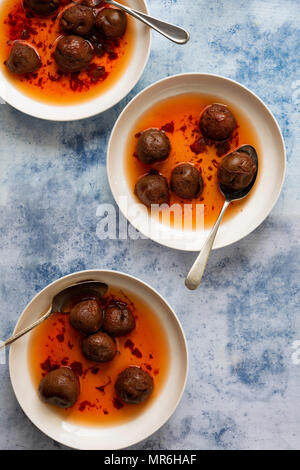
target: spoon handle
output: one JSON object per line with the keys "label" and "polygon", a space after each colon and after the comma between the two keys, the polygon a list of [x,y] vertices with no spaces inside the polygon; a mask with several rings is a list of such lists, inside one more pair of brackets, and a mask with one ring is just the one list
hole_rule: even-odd
{"label": "spoon handle", "polygon": [[26,334],[39,325],[44,321],[51,315],[52,311],[52,307],[50,307],[48,311],[41,317],[35,322],[18,333],[17,333],[5,341],[1,343],[0,344],[0,350],[11,344]]}
{"label": "spoon handle", "polygon": [[170,40],[178,44],[184,44],[188,42],[190,38],[190,36],[188,32],[182,28],[172,24],[163,21],[152,17],[144,13],[135,10],[119,3],[113,0],[108,0],[107,3],[109,3],[128,13],[130,15],[139,20],[148,26],[152,28]]}
{"label": "spoon handle", "polygon": [[186,279],[185,284],[188,289],[192,290],[196,290],[199,286],[206,268],[211,251],[219,228],[221,222],[225,212],[230,204],[230,201],[226,200],[221,211],[219,216],[212,230],[201,251],[198,257],[190,271]]}

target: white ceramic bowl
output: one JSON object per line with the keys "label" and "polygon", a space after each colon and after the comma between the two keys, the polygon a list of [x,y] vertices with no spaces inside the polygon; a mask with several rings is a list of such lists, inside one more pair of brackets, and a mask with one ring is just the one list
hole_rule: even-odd
{"label": "white ceramic bowl", "polygon": [[285,177],[286,165],[286,158],[284,142],[280,129],[273,115],[261,100],[249,90],[235,81],[217,75],[194,73],[173,76],[162,80],[152,85],[141,92],[131,101],[123,111],[112,130],[107,153],[107,167],[108,177],[112,193],[121,210],[130,223],[144,235],[161,244],[172,248],[189,251],[199,251],[208,233],[203,231],[202,235],[192,231],[180,231],[155,222],[149,223],[149,216],[146,207],[140,207],[138,213],[134,211],[130,212],[130,207],[136,205],[137,201],[124,175],[126,152],[126,147],[129,135],[141,115],[154,105],[167,98],[186,93],[208,94],[232,104],[244,114],[253,124],[261,144],[262,162],[260,173],[255,190],[241,212],[222,224],[215,241],[214,248],[220,248],[236,242],[246,236],[258,227],[270,213],[279,197]]}
{"label": "white ceramic bowl", "polygon": [[94,270],[75,273],[62,278],[51,284],[34,297],[22,314],[15,328],[15,333],[35,321],[42,313],[48,309],[52,298],[61,290],[73,284],[86,280],[94,280],[101,281],[130,293],[133,292],[151,306],[164,326],[169,341],[170,353],[170,363],[168,376],[159,396],[137,418],[125,424],[108,427],[98,427],[75,425],[63,419],[39,399],[37,391],[33,385],[28,366],[28,349],[30,333],[12,344],[9,356],[9,368],[12,385],[18,401],[23,410],[28,417],[40,430],[53,439],[67,446],[84,450],[117,450],[133,445],[145,439],[160,428],[173,414],[183,394],[186,382],[188,370],[188,354],[186,340],[181,326],[175,313],[162,297],[148,285],[137,279],[126,274],[110,271]]}
{"label": "white ceramic bowl", "polygon": [[[151,45],[151,29],[136,20],[132,20],[136,31],[136,42],[132,57],[125,72],[117,82],[110,88],[102,94],[97,97],[81,103],[73,105],[58,106],[40,102],[29,97],[21,93],[6,77],[0,69],[0,97],[6,102],[18,110],[35,117],[48,120],[59,121],[71,121],[88,118],[101,113],[107,110],[119,102],[129,93],[139,80],[147,63],[149,57]],[[145,0],[126,0],[126,5],[142,12],[148,13],[148,9]],[[1,5],[3,0],[0,0]]]}

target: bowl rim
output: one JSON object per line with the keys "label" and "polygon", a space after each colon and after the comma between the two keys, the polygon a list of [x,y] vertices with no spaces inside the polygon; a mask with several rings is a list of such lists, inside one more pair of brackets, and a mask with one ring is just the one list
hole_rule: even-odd
{"label": "bowl rim", "polygon": [[[47,285],[34,296],[28,303],[19,317],[14,329],[13,334],[17,333],[23,316],[27,310],[38,297],[46,293],[48,289],[63,281],[82,275],[91,275],[96,272],[103,275],[110,274],[135,282],[146,288],[160,300],[166,306],[176,323],[176,328],[180,334],[182,342],[185,366],[185,373],[180,392],[174,405],[169,413],[160,424],[159,424],[152,430],[150,434],[144,433],[143,437],[137,440],[133,439],[128,442],[126,446],[116,447],[110,450],[119,450],[126,449],[147,439],[164,426],[169,420],[175,412],[182,398],[185,391],[189,373],[189,351],[186,337],[180,321],[176,313],[165,298],[153,287],[146,282],[132,275],[120,271],[101,269],[92,269],[74,272],[59,278]],[[56,437],[54,433],[48,433],[40,424],[37,419],[34,419],[27,414],[19,400],[17,389],[13,378],[12,367],[12,358],[13,344],[12,344],[9,351],[9,361],[8,361],[10,381],[17,401],[24,414],[37,428],[37,429],[48,437],[55,440],[65,446],[75,449],[86,450],[86,447],[76,447],[66,443]]]}
{"label": "bowl rim", "polygon": [[[233,84],[249,94],[266,110],[274,124],[279,136],[281,145],[283,169],[281,175],[281,181],[277,191],[277,195],[265,216],[259,218],[252,230],[245,235],[241,235],[233,241],[220,244],[218,247],[214,243],[213,250],[220,249],[238,242],[252,233],[267,219],[277,203],[280,197],[285,182],[287,167],[287,153],[285,143],[281,129],[273,113],[259,96],[244,85],[237,81],[219,74],[195,72],[188,72],[186,73],[181,73],[165,77],[149,85],[134,96],[122,111],[118,117],[112,129],[108,143],[107,149],[106,160],[107,175],[110,188],[115,202],[125,218],[134,226],[133,222],[128,219],[124,211],[119,205],[117,201],[117,195],[113,189],[113,179],[112,172],[110,168],[111,156],[111,149],[115,136],[115,132],[121,120],[130,107],[145,93],[153,87],[157,86],[163,83],[167,83],[172,80],[185,77],[206,78],[212,77]],[[200,250],[191,250],[187,248],[179,248],[175,247],[164,240],[159,241],[150,237],[141,231],[141,233],[154,242],[171,249],[189,252],[197,252]]]}
{"label": "bowl rim", "polygon": [[[5,95],[5,83],[10,82],[5,77],[2,71],[0,69],[0,77],[3,81],[2,86],[0,89],[0,98],[7,104],[11,106],[15,109],[29,116],[46,121],[55,122],[73,122],[87,119],[101,114],[109,110],[123,100],[133,89],[136,86],[144,72],[150,57],[152,42],[152,29],[147,26],[147,49],[145,52],[142,64],[129,89],[125,90],[120,96],[112,99],[109,104],[99,111],[93,110],[92,112],[88,111],[90,103],[96,103],[97,100],[101,99],[101,95],[97,95],[81,103],[69,104],[61,106],[44,102],[34,99],[30,96],[19,91],[15,86],[11,85],[11,86],[14,91],[14,99],[11,99]],[[66,108],[71,112],[73,108],[75,114],[76,112],[75,106],[85,106],[83,110],[76,111],[80,114],[72,118],[62,115],[61,111]],[[28,101],[28,105],[25,110],[20,104],[19,106],[17,98],[19,94]],[[144,4],[142,9],[145,14],[150,14],[149,8],[146,0],[138,0]],[[57,116],[46,116],[47,108],[52,110],[57,109]],[[31,108],[29,103],[34,103],[35,105]],[[37,105],[38,110],[34,110]],[[123,75],[123,77],[126,73],[126,69]],[[117,86],[118,80],[114,86]],[[1,6],[2,0],[0,0],[0,4]]]}

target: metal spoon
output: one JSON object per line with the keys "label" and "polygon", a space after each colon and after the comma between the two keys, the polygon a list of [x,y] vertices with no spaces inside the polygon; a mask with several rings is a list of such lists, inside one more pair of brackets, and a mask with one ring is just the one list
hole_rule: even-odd
{"label": "metal spoon", "polygon": [[107,285],[103,283],[95,281],[86,281],[84,282],[75,284],[58,293],[53,299],[48,311],[34,323],[8,339],[0,345],[0,350],[14,342],[18,339],[23,336],[42,323],[54,313],[63,312],[64,306],[68,305],[70,301],[74,302],[89,298],[97,298],[99,299],[104,296],[108,289]]}
{"label": "metal spoon", "polygon": [[220,189],[225,197],[225,201],[223,207],[217,220],[197,259],[190,271],[185,282],[186,287],[191,290],[196,290],[199,286],[206,268],[211,251],[221,222],[225,212],[232,201],[240,200],[246,197],[254,186],[258,172],[258,165],[259,165],[257,153],[254,147],[247,145],[243,145],[236,152],[245,152],[250,155],[256,165],[257,169],[256,173],[250,185],[241,191],[235,191],[225,187],[220,184]]}
{"label": "metal spoon", "polygon": [[190,34],[185,30],[175,25],[171,24],[150,16],[146,14],[123,5],[119,3],[114,0],[105,0],[105,3],[107,3],[117,7],[142,22],[167,38],[172,41],[178,44],[184,44],[188,42],[190,38]]}

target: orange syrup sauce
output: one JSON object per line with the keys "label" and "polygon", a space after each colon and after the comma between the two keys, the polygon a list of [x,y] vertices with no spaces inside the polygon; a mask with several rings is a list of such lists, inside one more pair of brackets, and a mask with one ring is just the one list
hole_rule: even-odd
{"label": "orange syrup sauce", "polygon": [[[77,104],[92,99],[111,88],[120,78],[124,74],[132,56],[135,42],[135,32],[133,20],[127,16],[128,23],[126,33],[113,47],[114,59],[107,54],[101,57],[94,56],[91,63],[105,68],[105,74],[97,81],[92,81],[88,71],[83,71],[78,74],[59,74],[53,56],[56,40],[63,35],[59,30],[59,17],[65,8],[75,3],[70,0],[62,0],[58,13],[46,18],[32,17],[28,19],[21,0],[5,0],[0,8],[0,23],[2,38],[0,46],[0,66],[5,76],[19,91],[35,100],[55,105]],[[34,74],[23,75],[19,76],[11,73],[5,65],[12,45],[15,40],[23,40],[34,47],[40,56],[42,63],[41,68]],[[29,34],[28,38],[22,39],[25,30]],[[99,10],[108,5],[102,4],[100,7],[94,9]]]}
{"label": "orange syrup sauce", "polygon": [[[128,304],[136,318],[136,328],[128,336],[116,338],[118,352],[115,358],[109,363],[99,364],[88,360],[83,356],[80,346],[84,335],[76,330],[70,325],[68,314],[61,313],[55,313],[31,334],[28,358],[31,376],[38,395],[38,388],[40,380],[51,370],[60,366],[71,367],[80,379],[80,395],[78,401],[72,408],[65,410],[44,404],[66,420],[77,424],[97,426],[108,426],[123,423],[135,418],[147,408],[158,396],[166,380],[169,368],[169,349],[168,340],[163,326],[150,306],[131,292],[127,294],[122,291],[110,288],[108,293],[105,297],[105,302],[114,299],[118,299]],[[114,385],[119,374],[128,366],[140,366],[152,376],[154,381],[154,388],[152,394],[145,402],[138,405],[129,405],[123,404],[118,400],[114,389]]]}
{"label": "orange syrup sauce", "polygon": [[[174,167],[180,163],[189,162],[195,165],[201,172],[204,184],[204,191],[197,199],[189,200],[183,200],[170,191],[170,205],[179,204],[184,212],[184,204],[193,204],[193,230],[197,229],[196,224],[196,204],[204,204],[204,220],[205,228],[209,228],[215,223],[224,202],[224,197],[219,189],[217,174],[217,169],[224,155],[218,157],[216,145],[207,145],[202,153],[196,154],[189,147],[202,136],[199,127],[199,119],[202,112],[210,103],[222,103],[228,106],[235,116],[238,126],[229,143],[231,147],[225,152],[227,153],[244,144],[251,144],[257,149],[261,164],[260,143],[252,123],[246,118],[241,110],[222,99],[213,96],[197,94],[185,94],[169,98],[153,106],[144,113],[133,128],[130,134],[126,150],[125,167],[125,173],[130,187],[133,192],[137,180],[148,173],[151,169],[155,169],[170,181],[171,174]],[[172,148],[170,156],[166,161],[153,165],[147,165],[140,162],[136,156],[136,147],[139,134],[148,128],[163,128],[170,140]],[[251,197],[252,192],[246,199],[232,203],[225,214],[224,221],[228,220],[243,210]],[[171,226],[174,226],[174,221],[171,214]],[[164,219],[160,216],[160,221],[164,224]]]}

